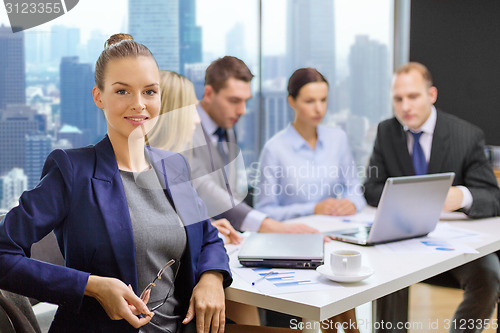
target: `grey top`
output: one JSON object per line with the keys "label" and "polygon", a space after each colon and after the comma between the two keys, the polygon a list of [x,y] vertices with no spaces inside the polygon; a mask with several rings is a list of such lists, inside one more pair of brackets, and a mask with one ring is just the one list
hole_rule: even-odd
{"label": "grey top", "polygon": [[147,285],[152,282],[160,269],[171,259],[175,259],[176,263],[165,271],[161,279],[157,280],[151,291],[148,307],[151,308],[160,303],[169,295],[166,303],[156,310],[151,322],[140,329],[140,333],[167,332],[179,332],[181,328],[180,322],[186,314],[174,313],[174,309],[178,306],[179,302],[174,296],[174,290],[173,283],[175,274],[179,266],[179,261],[186,247],[186,235],[184,227],[179,217],[168,200],[161,186],[153,169],[142,172],[134,173],[120,170],[120,174],[124,187],[133,229],[138,280],[139,292],[142,292]]}

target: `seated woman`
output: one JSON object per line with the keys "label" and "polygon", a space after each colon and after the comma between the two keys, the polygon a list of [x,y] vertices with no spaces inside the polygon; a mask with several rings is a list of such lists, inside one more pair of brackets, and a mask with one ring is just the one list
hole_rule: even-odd
{"label": "seated woman", "polygon": [[295,113],[295,118],[292,124],[272,137],[264,146],[260,154],[258,184],[254,192],[254,207],[279,221],[312,214],[335,215],[351,215],[362,209],[366,204],[346,135],[341,129],[328,127],[319,125],[323,119],[327,109],[328,83],[321,73],[311,68],[303,68],[295,71],[288,81],[288,101]]}
{"label": "seated woman", "polygon": [[[183,154],[191,165],[192,163],[193,135],[201,133],[201,130],[195,131],[200,123],[200,118],[196,110],[196,105],[198,102],[192,82],[185,77],[172,71],[162,70],[160,72],[161,106],[160,113],[157,123],[146,136],[146,140],[147,144],[153,147]],[[222,236],[226,243],[240,244],[243,239],[239,232],[234,229],[227,219],[212,220],[212,224],[216,227]]]}
{"label": "seated woman", "polygon": [[[216,230],[205,216],[205,207],[188,181],[174,187],[189,175],[188,165],[182,155],[145,147],[144,136],[154,124],[160,111],[160,85],[158,66],[152,54],[144,45],[136,43],[129,35],[119,34],[111,37],[96,63],[94,97],[95,104],[103,110],[107,123],[107,136],[94,146],[82,148],[53,151],[46,160],[38,187],[23,193],[18,206],[12,209],[0,223],[0,288],[59,305],[50,332],[139,332],[172,332],[189,331],[208,332],[223,332],[225,324],[224,288],[232,282],[226,252]],[[31,245],[53,231],[56,235],[60,249],[65,259],[65,267],[53,265],[29,258]]]}
{"label": "seated woman", "polygon": [[[295,114],[295,118],[292,124],[272,137],[264,146],[261,152],[259,164],[259,182],[254,191],[254,207],[279,221],[312,214],[335,215],[351,215],[364,208],[366,204],[346,135],[341,129],[328,127],[319,125],[323,119],[327,110],[328,82],[321,73],[311,68],[303,68],[295,71],[289,79],[288,88],[288,101]],[[329,319],[329,322],[349,323],[356,320],[354,309]],[[358,329],[349,329],[345,332],[358,332]],[[331,332],[325,328],[324,332]]]}

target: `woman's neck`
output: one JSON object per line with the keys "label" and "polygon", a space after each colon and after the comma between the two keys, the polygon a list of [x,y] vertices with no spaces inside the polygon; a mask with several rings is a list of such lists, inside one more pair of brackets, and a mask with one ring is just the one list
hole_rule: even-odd
{"label": "woman's neck", "polygon": [[120,169],[125,171],[136,172],[142,171],[148,168],[149,166],[144,154],[144,138],[134,140],[130,140],[126,138],[119,136],[108,135],[110,140],[113,147],[119,170]]}
{"label": "woman's neck", "polygon": [[292,125],[296,130],[313,149],[315,148],[317,141],[317,127],[315,126],[309,126],[295,120],[292,124]]}

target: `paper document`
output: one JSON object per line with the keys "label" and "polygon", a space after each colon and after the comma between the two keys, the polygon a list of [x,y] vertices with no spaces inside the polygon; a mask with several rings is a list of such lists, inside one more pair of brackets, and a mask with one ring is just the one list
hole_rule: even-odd
{"label": "paper document", "polygon": [[377,245],[376,248],[385,252],[410,253],[454,252],[461,253],[478,253],[475,249],[464,243],[476,241],[480,239],[481,234],[471,231],[451,226],[445,223],[440,223],[433,232],[429,233],[428,236],[396,242],[385,244]]}
{"label": "paper document", "polygon": [[376,248],[384,252],[391,253],[434,253],[445,252],[468,253],[478,253],[475,249],[456,240],[447,240],[429,237],[423,237],[419,238],[384,244],[376,245]]}
{"label": "paper document", "polygon": [[319,273],[314,270],[301,270],[287,269],[263,268],[231,267],[232,271],[240,276],[246,281],[263,293],[268,295],[309,291],[320,290],[341,287],[341,285],[322,277]]}
{"label": "paper document", "polygon": [[468,242],[479,241],[482,235],[481,233],[476,232],[468,230],[453,226],[447,223],[439,223],[436,228],[433,232],[429,233],[428,237],[445,239],[450,240],[458,240],[463,241],[467,240]]}

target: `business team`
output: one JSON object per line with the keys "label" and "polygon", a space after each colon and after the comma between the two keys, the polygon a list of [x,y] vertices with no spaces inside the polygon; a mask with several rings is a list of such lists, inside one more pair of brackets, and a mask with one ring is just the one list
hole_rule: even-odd
{"label": "business team", "polygon": [[[153,332],[190,330],[200,332],[223,332],[225,323],[222,289],[232,283],[227,258],[221,242],[206,216],[205,206],[188,181],[191,169],[182,156],[145,147],[144,134],[154,127],[160,108],[158,67],[150,51],[127,35],[113,35],[96,64],[96,86],[93,91],[94,101],[105,112],[109,134],[96,146],[83,149],[55,151],[48,157],[40,185],[22,195],[19,206],[12,209],[0,223],[0,288],[60,304],[51,331],[95,332],[106,331],[149,331]],[[309,214],[350,215],[363,208],[366,200],[354,189],[361,188],[343,130],[319,126],[326,110],[328,82],[317,70],[301,69],[290,78],[288,100],[295,113],[295,121],[269,141],[261,158],[268,167],[281,173],[267,173],[263,168],[260,191],[255,195],[256,210],[241,202],[217,217],[228,219],[236,229],[264,232],[314,233],[319,231],[302,224],[283,224],[278,220]],[[500,215],[500,191],[484,153],[483,131],[468,123],[434,108],[437,93],[428,70],[422,64],[410,63],[396,70],[391,88],[395,117],[380,123],[369,166],[364,195],[368,204],[377,205],[387,177],[454,171],[456,176],[443,209],[450,211],[459,210],[474,218]],[[236,57],[224,57],[213,62],[207,69],[205,95],[197,106],[208,146],[214,144],[209,157],[203,150],[194,150],[192,169],[205,168],[209,160],[223,169],[234,156],[228,143],[237,142],[233,126],[245,112],[245,102],[251,97],[250,82],[253,76],[247,66]],[[454,280],[464,289],[464,299],[455,313],[454,320],[490,318],[500,291],[500,265],[497,255],[489,255],[443,274],[445,279]],[[56,233],[67,267],[56,267],[29,259],[30,246],[52,230]],[[178,263],[167,271],[166,299],[149,299],[151,291],[137,297],[158,267],[172,258]],[[278,183],[284,180],[291,191],[303,182],[315,181],[321,195],[297,197],[287,191],[276,196],[266,190],[265,182]],[[224,187],[208,184],[215,196],[230,195],[237,190],[226,183]],[[137,177],[154,180],[161,190],[140,187]],[[338,173],[327,173],[325,182],[315,176],[321,166],[335,169]],[[337,321],[354,321],[353,311],[348,311]],[[452,328],[450,332],[481,332],[480,327],[469,329]],[[286,167],[291,154],[295,154],[295,169]],[[150,309],[155,303],[161,307],[154,319]],[[389,296],[385,306],[392,312],[394,303]],[[304,168],[307,175],[292,172]]]}
{"label": "business team", "polygon": [[[454,172],[456,176],[447,196],[444,207],[444,211],[461,211],[473,218],[500,216],[500,191],[490,165],[484,153],[484,135],[480,129],[452,115],[436,110],[437,88],[433,86],[431,74],[424,65],[413,62],[396,69],[390,90],[396,116],[379,124],[372,155],[369,163],[364,195],[369,204],[377,207],[385,181],[388,177],[416,175],[445,172]],[[324,115],[322,103],[326,103],[325,88],[327,83],[320,73],[312,69],[299,69],[289,80],[289,102],[295,112],[295,121],[267,142],[261,154],[260,177],[254,197],[255,208],[278,220],[315,213],[337,215],[342,215],[342,211],[332,207],[319,211],[325,201],[336,202],[348,198],[352,208],[346,211],[350,215],[363,206],[364,201],[352,196],[352,191],[344,191],[340,199],[332,195],[323,195],[335,186],[340,184],[346,190],[346,180],[329,178],[330,183],[319,187],[322,193],[300,195],[298,189],[301,183],[319,182],[314,164],[321,161],[331,167],[339,167],[334,157],[346,159],[340,166],[345,171],[351,167],[349,148],[342,130],[322,128],[318,125]],[[437,278],[464,289],[464,298],[453,318],[457,322],[465,320],[486,319],[491,317],[500,293],[500,264],[496,254],[491,254],[443,274]],[[379,301],[379,320],[394,321],[398,314],[406,311],[407,304],[395,301],[398,296],[391,295]],[[304,93],[306,98],[301,105],[293,86],[301,87],[312,75],[317,77]],[[472,329],[451,328],[450,332],[481,332],[478,326]],[[231,130],[243,111],[224,128]],[[208,123],[206,115],[201,112],[202,125]],[[298,193],[285,193],[284,188],[290,189],[289,185]],[[350,186],[356,186],[356,177],[348,182]],[[242,103],[251,97],[249,93],[245,97],[238,100]],[[235,78],[233,85],[244,84]],[[302,167],[306,171],[299,174],[297,170]],[[327,139],[327,133],[336,139]],[[202,99],[201,106],[206,105]],[[221,62],[223,58],[213,63]]]}

